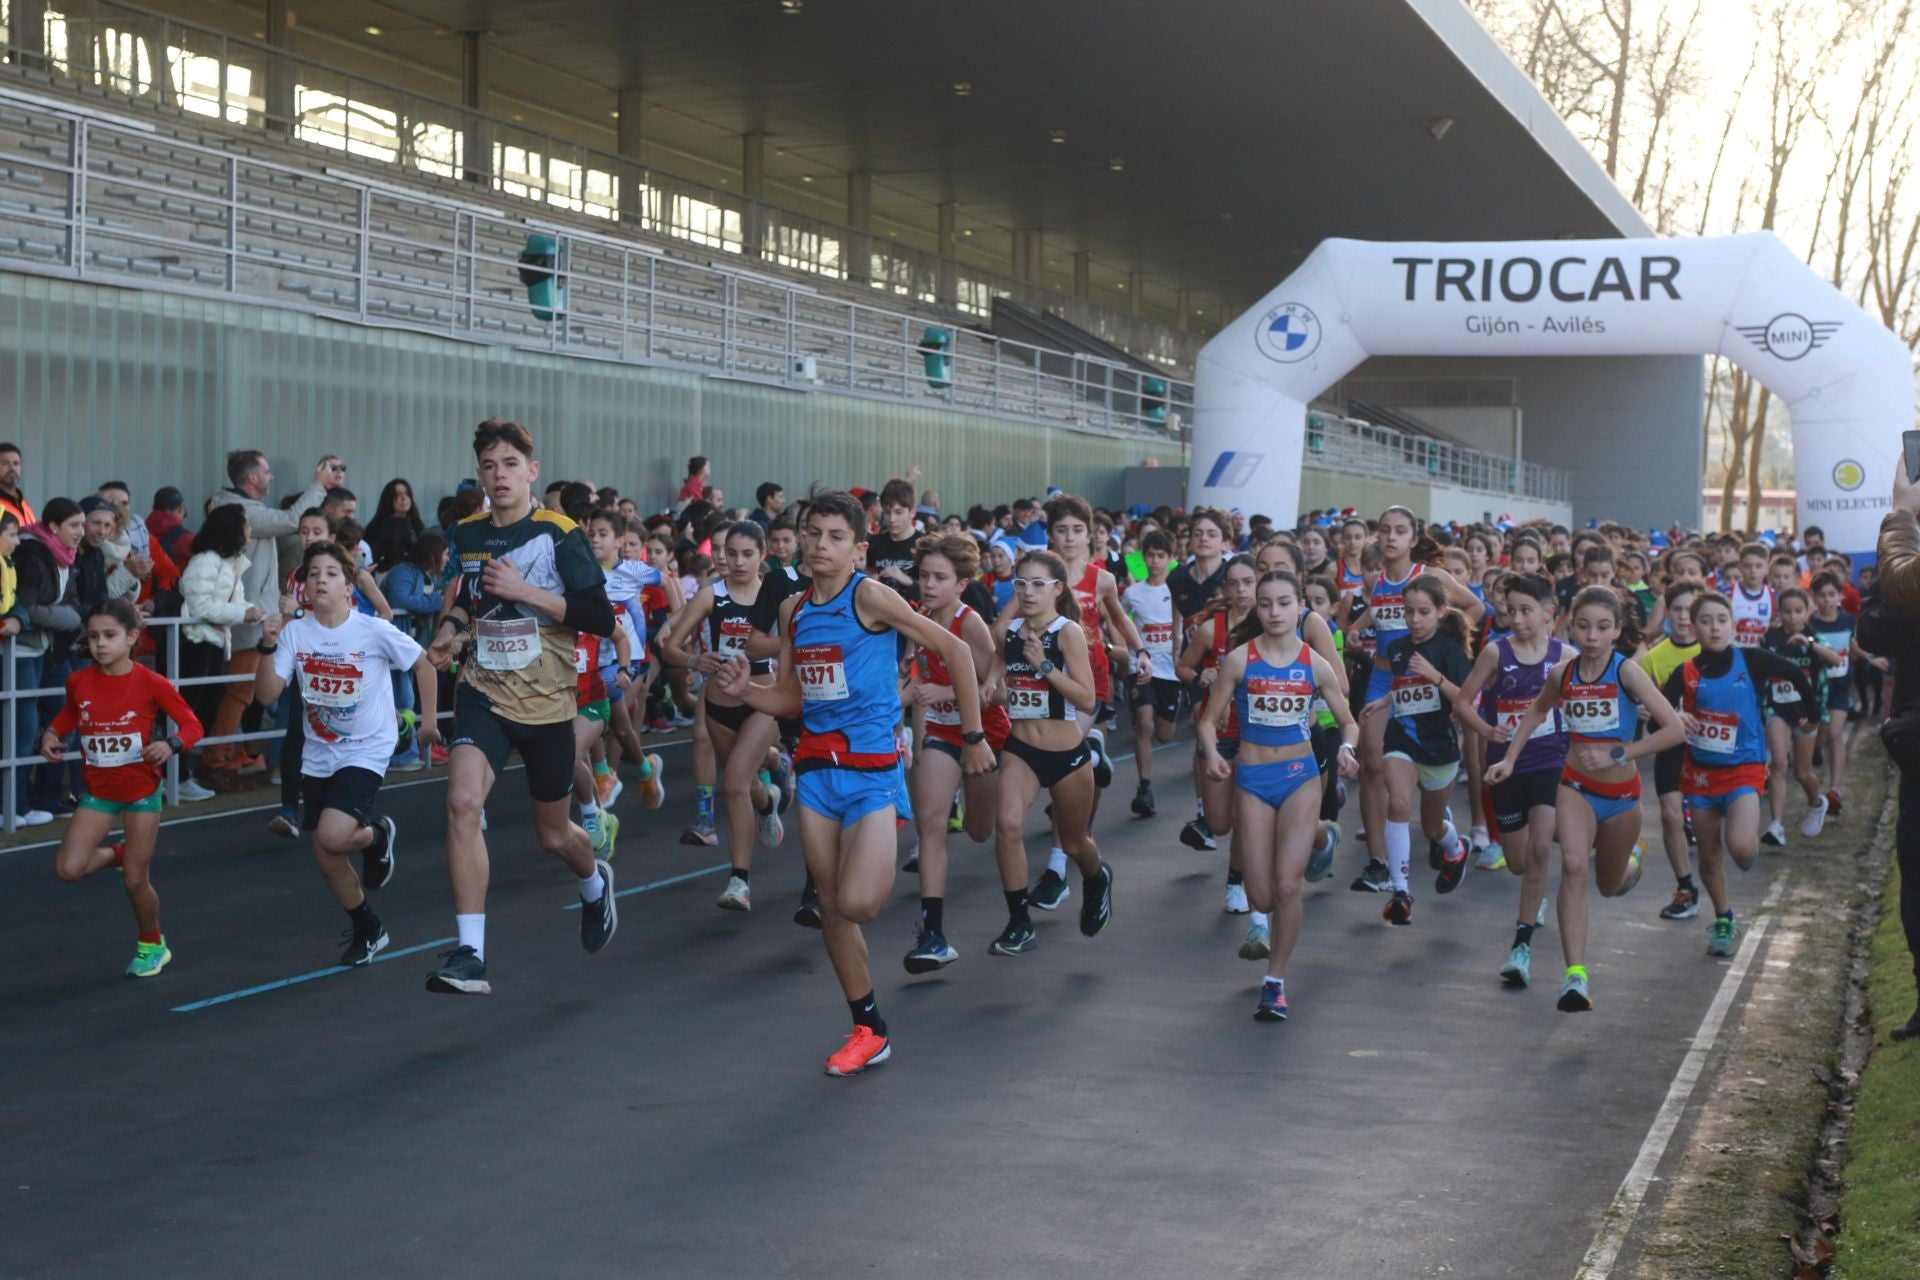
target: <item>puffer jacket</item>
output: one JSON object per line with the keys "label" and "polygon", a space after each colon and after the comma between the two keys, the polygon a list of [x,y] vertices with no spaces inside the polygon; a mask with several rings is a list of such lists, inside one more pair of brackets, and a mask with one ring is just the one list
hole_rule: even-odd
{"label": "puffer jacket", "polygon": [[245,595],[245,582],[250,560],[244,555],[224,559],[211,551],[193,555],[181,577],[184,615],[205,620],[185,625],[182,629],[186,640],[217,645],[230,657],[234,647],[234,628],[245,625],[247,612],[254,604]]}

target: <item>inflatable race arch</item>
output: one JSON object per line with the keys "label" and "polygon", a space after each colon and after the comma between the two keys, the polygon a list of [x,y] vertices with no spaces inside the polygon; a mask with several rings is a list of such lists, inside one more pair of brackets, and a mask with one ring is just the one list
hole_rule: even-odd
{"label": "inflatable race arch", "polygon": [[1902,431],[1915,425],[1914,367],[1904,343],[1815,273],[1770,232],[1717,238],[1464,243],[1322,242],[1289,277],[1207,343],[1197,359],[1190,503],[1266,511],[1284,521],[1297,513],[1307,403],[1369,356],[1602,356],[1720,354],[1748,371],[1791,412],[1799,525],[1819,524],[1835,549],[1871,552],[1889,497]]}

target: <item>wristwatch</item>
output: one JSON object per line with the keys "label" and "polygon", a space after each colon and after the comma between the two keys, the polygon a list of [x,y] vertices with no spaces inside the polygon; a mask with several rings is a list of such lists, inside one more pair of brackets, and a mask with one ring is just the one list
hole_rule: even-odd
{"label": "wristwatch", "polygon": [[176,734],[172,734],[167,737],[166,742],[169,746],[175,755],[179,755],[184,754],[185,748],[182,739]]}
{"label": "wristwatch", "polygon": [[255,648],[256,652],[264,656],[269,656],[273,654],[277,651],[277,644],[268,644],[263,640],[256,643]]}
{"label": "wristwatch", "polygon": [[976,745],[986,741],[986,735],[984,731],[965,732],[961,736],[964,745]]}
{"label": "wristwatch", "polygon": [[1040,675],[1044,677],[1051,674],[1057,669],[1055,664],[1050,660],[1043,660],[1038,670]]}
{"label": "wristwatch", "polygon": [[1622,744],[1616,744],[1610,751],[1610,756],[1612,760],[1616,765],[1626,763],[1626,747]]}

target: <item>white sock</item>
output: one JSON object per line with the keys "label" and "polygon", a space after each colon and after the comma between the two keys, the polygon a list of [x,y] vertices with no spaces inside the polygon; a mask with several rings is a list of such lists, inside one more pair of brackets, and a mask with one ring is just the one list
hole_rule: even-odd
{"label": "white sock", "polygon": [[604,882],[597,864],[591,876],[579,879],[581,899],[583,903],[592,904],[599,902],[604,892]]}
{"label": "white sock", "polygon": [[1445,826],[1441,840],[1443,856],[1451,855],[1458,846],[1459,837],[1453,821],[1449,815],[1445,820]]}
{"label": "white sock", "polygon": [[1050,849],[1048,861],[1048,869],[1061,879],[1065,879],[1068,859],[1064,850],[1056,846]]}
{"label": "white sock", "polygon": [[1408,871],[1410,842],[1409,825],[1404,822],[1387,821],[1384,827],[1384,842],[1392,888],[1397,891],[1409,890]]}
{"label": "white sock", "polygon": [[459,945],[473,949],[477,957],[484,961],[485,955],[485,913],[456,916],[456,921]]}
{"label": "white sock", "polygon": [[1258,911],[1251,911],[1250,927],[1267,927],[1269,924],[1269,914]]}
{"label": "white sock", "polygon": [[597,834],[599,823],[599,810],[596,803],[581,803],[581,826],[591,835]]}

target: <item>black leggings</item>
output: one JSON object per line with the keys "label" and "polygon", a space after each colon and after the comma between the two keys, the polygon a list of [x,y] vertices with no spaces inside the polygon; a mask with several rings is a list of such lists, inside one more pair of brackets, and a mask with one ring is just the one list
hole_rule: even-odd
{"label": "black leggings", "polygon": [[1898,801],[1899,809],[1896,833],[1896,856],[1900,879],[1900,916],[1907,944],[1914,961],[1916,981],[1920,983],[1920,769],[1912,772],[1902,771]]}
{"label": "black leggings", "polygon": [[[225,675],[228,659],[220,646],[186,639],[182,636],[179,648],[179,670],[182,680]],[[226,686],[215,684],[189,686],[180,692],[201,723],[206,732],[211,733]]]}

